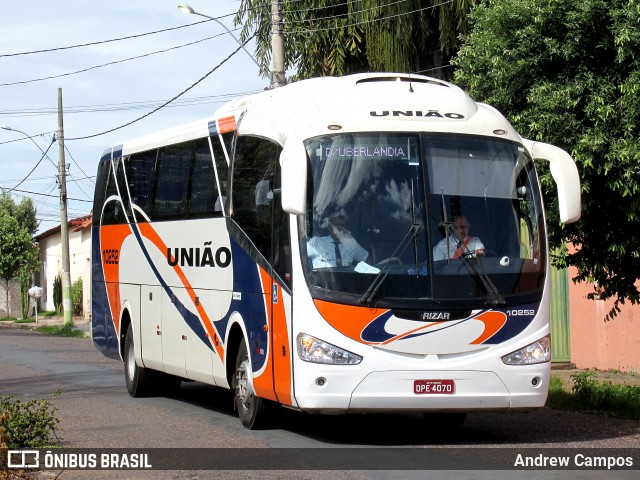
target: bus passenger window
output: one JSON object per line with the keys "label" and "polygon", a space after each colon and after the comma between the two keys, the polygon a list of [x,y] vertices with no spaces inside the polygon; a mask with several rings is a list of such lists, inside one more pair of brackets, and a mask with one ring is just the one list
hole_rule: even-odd
{"label": "bus passenger window", "polygon": [[180,144],[161,148],[159,154],[157,174],[157,183],[153,205],[153,220],[169,220],[185,218],[186,214],[186,206],[187,193],[192,156],[192,144],[190,143]]}
{"label": "bus passenger window", "polygon": [[216,201],[218,196],[214,168],[207,139],[197,140],[195,146],[195,155],[193,168],[190,181],[189,214],[190,218],[203,218],[222,215],[222,210],[215,210]]}
{"label": "bus passenger window", "polygon": [[[129,192],[131,197],[131,203],[143,211],[146,215],[150,214],[153,189],[154,179],[154,173],[158,149],[136,153],[130,156],[125,163],[125,168],[127,179]],[[137,222],[141,222],[145,221],[144,216],[132,209]]]}

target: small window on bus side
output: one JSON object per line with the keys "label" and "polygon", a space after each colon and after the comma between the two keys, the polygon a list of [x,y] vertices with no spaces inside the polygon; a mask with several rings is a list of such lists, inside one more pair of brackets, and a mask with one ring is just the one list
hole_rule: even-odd
{"label": "small window on bus side", "polygon": [[211,138],[211,142],[214,160],[217,173],[220,190],[219,195],[216,199],[215,206],[216,213],[223,211],[228,195],[228,180],[229,168],[226,155],[225,157],[225,150],[230,157],[231,153],[231,139],[233,135],[233,131],[222,135],[222,139],[224,145],[221,143],[220,136],[214,134]]}
{"label": "small window on bus side", "polygon": [[100,160],[96,181],[96,186],[94,196],[94,200],[92,212],[93,212],[93,225],[96,226],[100,225],[101,214],[104,204],[107,185],[107,181],[110,171],[111,164],[110,160]]}
{"label": "small window on bus side", "polygon": [[217,192],[215,173],[208,141],[206,138],[195,141],[195,155],[193,169],[191,175],[190,186],[189,209],[189,218],[203,218],[215,216],[222,216],[222,210],[215,211],[214,209],[218,195]]}
{"label": "small window on bus side", "polygon": [[153,220],[171,220],[185,218],[187,211],[187,197],[190,171],[193,153],[192,142],[168,146],[160,148],[158,159],[157,178],[156,189],[153,202]]}
{"label": "small window on bus side", "polygon": [[275,178],[275,166],[278,160],[281,149],[279,145],[266,139],[247,136],[241,136],[236,139],[236,147],[233,166],[232,197],[233,218],[252,241],[267,260],[271,258],[271,223],[274,182]]}
{"label": "small window on bus side", "polygon": [[[129,191],[131,198],[131,203],[140,209],[153,220],[150,216],[154,181],[154,173],[158,149],[132,154],[125,163],[125,167]],[[134,214],[137,222],[142,222],[146,221],[143,215],[134,210]]]}
{"label": "small window on bus side", "polygon": [[116,182],[117,171],[122,168],[122,158],[116,158],[111,161],[112,166],[109,170],[105,195],[105,202],[102,212],[101,225],[124,224],[128,223],[124,211],[124,207],[118,193]]}

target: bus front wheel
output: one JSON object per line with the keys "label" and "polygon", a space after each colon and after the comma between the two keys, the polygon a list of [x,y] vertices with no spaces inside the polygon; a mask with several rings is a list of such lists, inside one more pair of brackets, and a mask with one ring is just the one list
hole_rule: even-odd
{"label": "bus front wheel", "polygon": [[256,395],[253,386],[253,377],[249,358],[244,340],[239,349],[236,361],[236,366],[233,378],[234,404],[240,419],[243,426],[249,429],[259,429],[265,425],[265,418],[267,414],[264,400]]}
{"label": "bus front wheel", "polygon": [[141,367],[136,364],[134,346],[134,339],[132,327],[129,324],[125,338],[124,355],[125,379],[128,392],[133,397],[140,397],[148,394],[150,386],[149,372],[145,368]]}

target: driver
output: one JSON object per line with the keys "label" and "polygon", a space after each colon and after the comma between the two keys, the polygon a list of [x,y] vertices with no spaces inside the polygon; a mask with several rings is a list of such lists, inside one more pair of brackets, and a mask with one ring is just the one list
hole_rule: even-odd
{"label": "driver", "polygon": [[474,257],[485,253],[485,247],[479,238],[470,236],[469,231],[470,225],[466,217],[461,214],[457,214],[453,220],[453,236],[445,237],[434,247],[433,254],[433,261],[448,259],[456,259],[460,257],[464,254]]}
{"label": "driver", "polygon": [[365,249],[355,240],[346,226],[346,219],[344,215],[338,214],[329,219],[327,229],[330,235],[322,236],[315,236],[307,242],[307,254],[312,263],[313,268],[321,268],[341,266],[348,266],[360,261],[366,261],[369,255],[368,251]]}

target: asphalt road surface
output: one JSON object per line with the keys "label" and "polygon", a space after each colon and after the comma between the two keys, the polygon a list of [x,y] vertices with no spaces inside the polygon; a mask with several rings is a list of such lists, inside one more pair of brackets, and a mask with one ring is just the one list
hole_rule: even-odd
{"label": "asphalt road surface", "polygon": [[[57,407],[63,448],[128,449],[170,448],[201,449],[227,448],[250,466],[252,453],[265,449],[287,455],[291,448],[317,449],[333,448],[335,454],[353,458],[359,465],[369,456],[375,469],[322,470],[317,467],[298,470],[156,470],[152,472],[59,470],[39,472],[37,478],[81,479],[104,478],[239,478],[368,479],[419,478],[498,479],[525,478],[557,479],[574,478],[638,478],[638,464],[631,470],[474,470],[468,465],[490,465],[506,452],[521,451],[526,455],[533,448],[551,452],[590,453],[612,449],[640,449],[640,422],[545,409],[523,413],[470,413],[462,428],[453,432],[434,429],[416,415],[371,415],[317,416],[284,410],[279,416],[277,425],[270,430],[252,431],[244,429],[233,411],[230,392],[194,382],[183,382],[182,388],[173,397],[131,398],[126,391],[122,363],[103,357],[94,347],[90,339],[65,338],[45,335],[26,330],[2,327],[0,331],[0,394],[22,399],[50,398],[57,389],[62,393],[52,400]],[[434,464],[449,459],[441,470],[381,470],[380,464],[397,465],[397,458],[423,448],[426,456],[433,454]]]}

